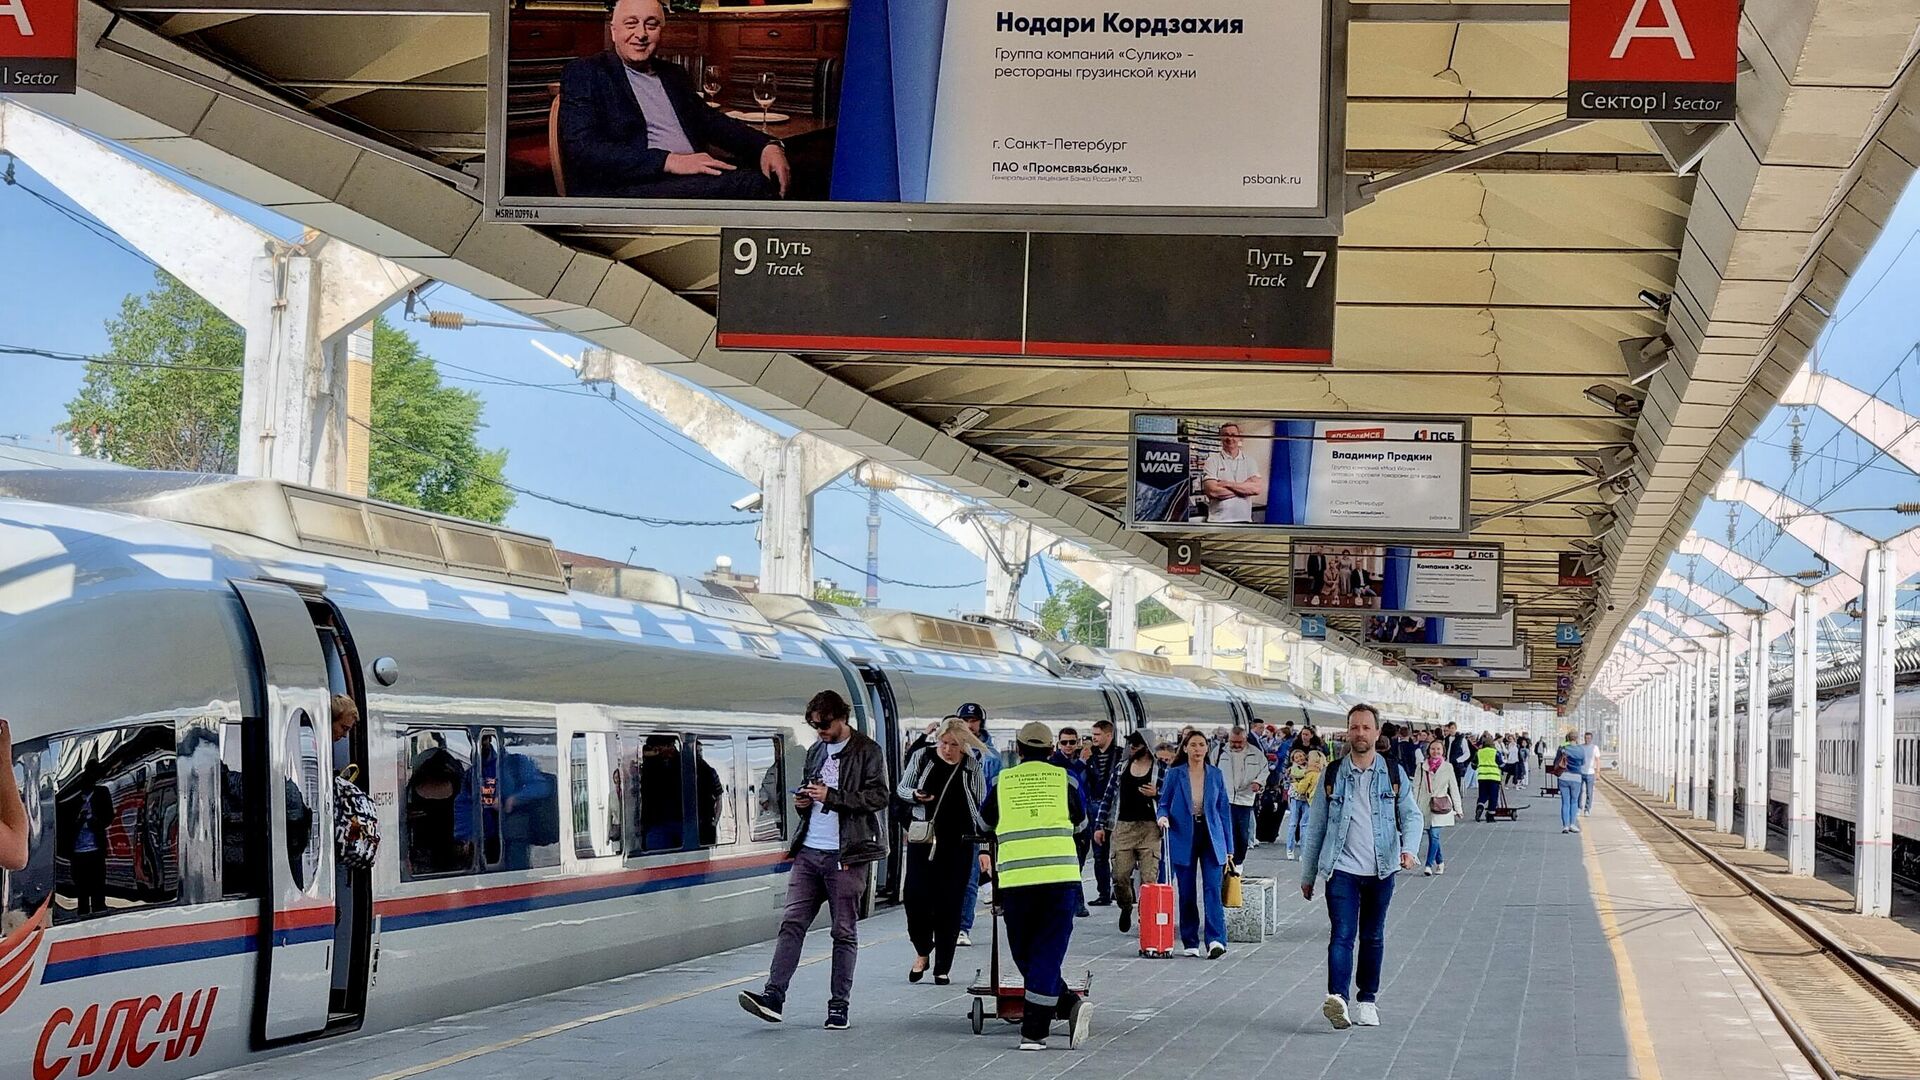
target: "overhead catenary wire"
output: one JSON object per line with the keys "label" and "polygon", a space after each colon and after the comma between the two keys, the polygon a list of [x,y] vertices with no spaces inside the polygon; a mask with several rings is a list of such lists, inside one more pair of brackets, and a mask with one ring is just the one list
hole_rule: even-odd
{"label": "overhead catenary wire", "polygon": [[[882,583],[903,587],[941,590],[973,588],[985,584],[985,578],[963,583],[939,584],[908,581],[881,576],[876,579]],[[866,568],[840,559],[816,545],[813,549],[816,554],[835,564],[862,575],[866,574]]]}
{"label": "overhead catenary wire", "polygon": [[464,468],[433,452],[424,450],[388,433],[379,430],[356,417],[351,420],[373,437],[433,460],[458,475],[491,484],[520,495],[563,507],[614,519],[634,522],[656,528],[677,527],[730,527],[755,524],[754,519],[714,520],[676,519],[637,514],[595,506],[540,491]]}

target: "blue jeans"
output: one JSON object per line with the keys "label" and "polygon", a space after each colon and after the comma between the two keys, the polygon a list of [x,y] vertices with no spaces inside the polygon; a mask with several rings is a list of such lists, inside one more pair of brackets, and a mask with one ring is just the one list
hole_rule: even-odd
{"label": "blue jeans", "polygon": [[1379,878],[1336,871],[1325,885],[1325,896],[1331,923],[1328,993],[1348,997],[1353,983],[1356,940],[1358,944],[1358,1002],[1372,1002],[1377,998],[1384,955],[1384,926],[1394,887],[1395,876]]}
{"label": "blue jeans", "polygon": [[976,860],[973,871],[967,876],[959,929],[960,933],[970,933],[973,926],[978,905],[978,896],[980,884],[980,871]]}
{"label": "blue jeans", "polygon": [[1562,829],[1577,827],[1581,796],[1586,787],[1579,776],[1572,775],[1563,775],[1560,779],[1559,789],[1561,804]]}
{"label": "blue jeans", "polygon": [[1232,805],[1231,810],[1233,857],[1236,866],[1244,865],[1253,830],[1255,807]]}
{"label": "blue jeans", "polygon": [[1590,814],[1592,806],[1593,795],[1597,780],[1597,774],[1586,773],[1581,776],[1581,785],[1583,790],[1582,801],[1582,809]]}
{"label": "blue jeans", "polygon": [[1292,852],[1303,844],[1303,834],[1307,822],[1310,804],[1309,800],[1293,797],[1290,801],[1290,823],[1287,833],[1287,851]]}
{"label": "blue jeans", "polygon": [[1192,861],[1175,866],[1175,871],[1179,896],[1179,928],[1183,946],[1187,948],[1198,948],[1202,942],[1201,932],[1204,928],[1206,943],[1226,943],[1226,920],[1222,892],[1223,867],[1202,835],[1195,838]]}
{"label": "blue jeans", "polygon": [[1434,866],[1444,861],[1441,840],[1442,826],[1432,826],[1427,829],[1428,841],[1425,865]]}

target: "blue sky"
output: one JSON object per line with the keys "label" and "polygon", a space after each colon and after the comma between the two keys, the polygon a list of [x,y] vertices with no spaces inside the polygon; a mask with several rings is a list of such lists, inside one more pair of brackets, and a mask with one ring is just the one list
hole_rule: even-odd
{"label": "blue sky", "polygon": [[[412,322],[404,326],[442,366],[443,380],[478,394],[485,404],[482,444],[510,450],[506,474],[511,483],[591,506],[672,519],[742,521],[739,526],[654,529],[521,496],[508,518],[510,526],[550,537],[563,548],[632,561],[677,573],[699,574],[725,554],[739,571],[756,571],[759,556],[752,516],[737,513],[729,505],[751,491],[750,486],[623,393],[624,409],[573,384],[571,373],[533,347],[535,337],[560,353],[577,355],[583,343],[566,335],[488,328],[447,331]],[[20,186],[0,189],[0,343],[72,353],[95,354],[108,346],[105,322],[117,314],[124,296],[152,288],[154,267],[124,246],[85,227],[21,189],[30,189],[77,213],[78,208],[20,162],[15,169]],[[0,437],[46,449],[84,375],[84,364],[0,354]],[[881,531],[881,575],[903,581],[952,586],[983,580],[980,562],[889,497]],[[857,593],[864,591],[866,493],[845,478],[816,496],[816,544],[860,571],[816,557],[815,573]],[[939,613],[980,610],[984,588],[916,588],[882,582],[881,603]],[[454,308],[494,321],[525,324],[532,320],[443,285],[427,297],[432,308]],[[290,237],[299,233],[295,223],[180,176],[170,176],[270,231]],[[1038,604],[1046,595],[1042,573],[1035,571],[1022,592],[1023,603]],[[398,304],[386,316],[400,326],[404,315]],[[1058,582],[1061,570],[1050,564],[1045,572]]]}

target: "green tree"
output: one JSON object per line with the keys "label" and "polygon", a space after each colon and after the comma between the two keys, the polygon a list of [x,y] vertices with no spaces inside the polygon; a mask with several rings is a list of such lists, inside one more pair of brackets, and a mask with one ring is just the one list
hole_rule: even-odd
{"label": "green tree", "polygon": [[850,590],[838,586],[830,582],[821,581],[815,584],[813,591],[813,599],[842,606],[858,608],[864,606],[864,598]]}
{"label": "green tree", "polygon": [[1107,645],[1108,627],[1108,611],[1102,606],[1106,600],[1098,592],[1081,582],[1070,579],[1062,582],[1042,604],[1038,611],[1040,624],[1048,635],[1068,641],[1091,646]]}
{"label": "green tree", "polygon": [[228,473],[236,470],[244,340],[240,328],[172,276],[157,271],[155,289],[143,296],[129,295],[123,299],[119,316],[106,324],[110,344],[101,363],[89,363],[80,392],[68,404],[64,430],[76,444],[122,464],[149,469]]}
{"label": "green tree", "polygon": [[436,368],[411,335],[393,328],[384,318],[375,323],[369,479],[369,493],[381,500],[478,521],[500,523],[514,503],[514,494],[502,485],[507,450],[484,450],[477,441],[482,405],[476,393],[442,385]]}
{"label": "green tree", "polygon": [[1179,616],[1164,604],[1156,599],[1149,597],[1137,604],[1137,626],[1144,629],[1182,621]]}
{"label": "green tree", "polygon": [[[244,341],[242,329],[172,276],[158,271],[154,290],[124,298],[118,317],[106,323],[110,344],[101,361],[89,364],[80,392],[69,402],[63,430],[83,448],[96,448],[114,462],[141,468],[232,474],[237,469]],[[435,367],[413,338],[380,319],[375,325],[370,452],[370,492],[378,499],[480,521],[501,522],[515,498],[501,483],[507,452],[482,448],[477,441],[482,405],[475,394],[442,385]]]}

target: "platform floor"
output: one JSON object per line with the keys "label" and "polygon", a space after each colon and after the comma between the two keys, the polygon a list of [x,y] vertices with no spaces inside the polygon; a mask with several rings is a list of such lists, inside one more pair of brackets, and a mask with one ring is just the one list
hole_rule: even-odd
{"label": "platform floor", "polygon": [[[1333,1031],[1321,1015],[1327,926],[1324,905],[1297,897],[1298,864],[1281,861],[1275,848],[1256,849],[1249,871],[1283,878],[1282,930],[1261,946],[1237,945],[1222,960],[1142,960],[1107,908],[1078,924],[1071,963],[1094,978],[1094,1037],[1084,1050],[1020,1054],[1014,1028],[991,1020],[984,1037],[969,1033],[965,988],[906,983],[910,952],[897,910],[864,923],[851,1031],[824,1032],[825,938],[816,931],[791,993],[785,1025],[766,1025],[737,1009],[737,992],[760,985],[771,949],[767,944],[431,1024],[322,1046],[219,1075],[288,1078],[552,1078],[749,1076],[974,1077],[1314,1077],[1488,1080],[1553,1077],[1565,1080],[1755,1080],[1813,1075],[1711,929],[1603,797],[1579,837],[1559,833],[1557,803],[1538,798],[1517,823],[1461,826],[1448,831],[1446,876],[1401,875],[1391,912],[1381,1028]],[[961,951],[958,982],[987,960],[984,917],[977,947]]]}

